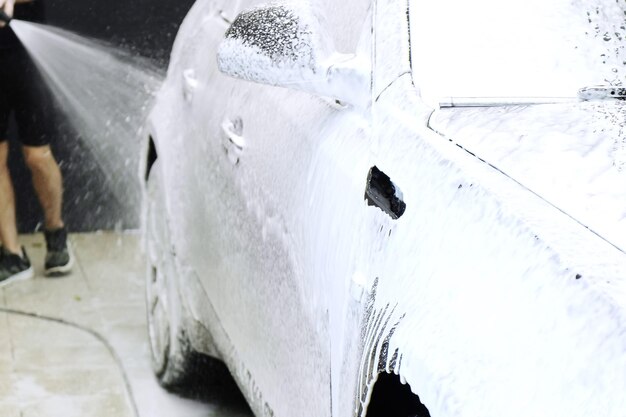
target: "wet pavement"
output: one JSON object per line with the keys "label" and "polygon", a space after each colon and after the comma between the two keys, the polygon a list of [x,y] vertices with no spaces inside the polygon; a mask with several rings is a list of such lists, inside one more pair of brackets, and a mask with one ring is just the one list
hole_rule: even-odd
{"label": "wet pavement", "polygon": [[144,266],[139,235],[130,233],[72,234],[71,239],[77,259],[74,271],[69,277],[54,279],[42,277],[42,266],[46,248],[40,234],[21,237],[36,270],[36,278],[0,288],[0,417],[50,417],[99,416],[134,417],[242,417],[251,415],[243,402],[201,402],[184,399],[166,392],[157,383],[150,368],[144,297]]}

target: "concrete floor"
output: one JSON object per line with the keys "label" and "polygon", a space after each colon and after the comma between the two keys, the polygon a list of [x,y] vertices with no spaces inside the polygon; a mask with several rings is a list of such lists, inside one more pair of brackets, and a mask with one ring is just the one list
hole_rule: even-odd
{"label": "concrete floor", "polygon": [[15,283],[0,289],[0,410],[1,417],[105,417],[237,417],[252,416],[244,403],[204,403],[183,399],[165,392],[157,383],[151,372],[145,320],[144,287],[144,264],[139,235],[119,233],[73,234],[71,240],[78,261],[73,272],[68,278],[43,278],[42,269],[45,247],[41,234],[21,237],[38,275],[34,279]]}

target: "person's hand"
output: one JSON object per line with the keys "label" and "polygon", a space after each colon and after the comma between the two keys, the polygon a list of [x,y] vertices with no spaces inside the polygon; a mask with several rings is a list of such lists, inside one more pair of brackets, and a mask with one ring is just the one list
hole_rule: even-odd
{"label": "person's hand", "polygon": [[[0,8],[4,13],[10,17],[12,17],[14,12],[15,0],[0,0]],[[0,21],[0,28],[4,27],[7,23]]]}

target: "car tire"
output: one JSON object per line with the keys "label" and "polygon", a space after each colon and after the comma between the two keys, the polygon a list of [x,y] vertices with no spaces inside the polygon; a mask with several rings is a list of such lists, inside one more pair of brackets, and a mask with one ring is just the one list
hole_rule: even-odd
{"label": "car tire", "polygon": [[164,296],[160,291],[158,282],[164,280],[156,270],[152,269],[148,274],[147,295],[149,340],[153,371],[162,386],[171,391],[180,391],[192,384],[194,379],[193,375],[196,368],[193,358],[196,354],[190,347],[190,343],[185,331],[179,324],[173,322],[172,312],[168,310],[171,306],[165,307]]}
{"label": "car tire", "polygon": [[151,168],[147,181],[145,222],[144,226],[147,261],[146,297],[148,332],[153,370],[162,386],[171,391],[182,391],[197,381],[199,369],[203,368],[203,363],[210,359],[194,351],[182,323],[183,310],[178,289],[176,260],[171,247],[170,234],[161,168],[158,159]]}

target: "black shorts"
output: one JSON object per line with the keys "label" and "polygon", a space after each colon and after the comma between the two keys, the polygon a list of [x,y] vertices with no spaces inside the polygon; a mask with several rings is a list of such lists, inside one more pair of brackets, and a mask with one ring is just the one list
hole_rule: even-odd
{"label": "black shorts", "polygon": [[24,146],[38,146],[49,145],[54,126],[52,101],[50,93],[38,70],[26,51],[23,47],[0,48],[0,142],[7,140],[7,133],[10,115],[14,114],[17,123],[19,140]]}

